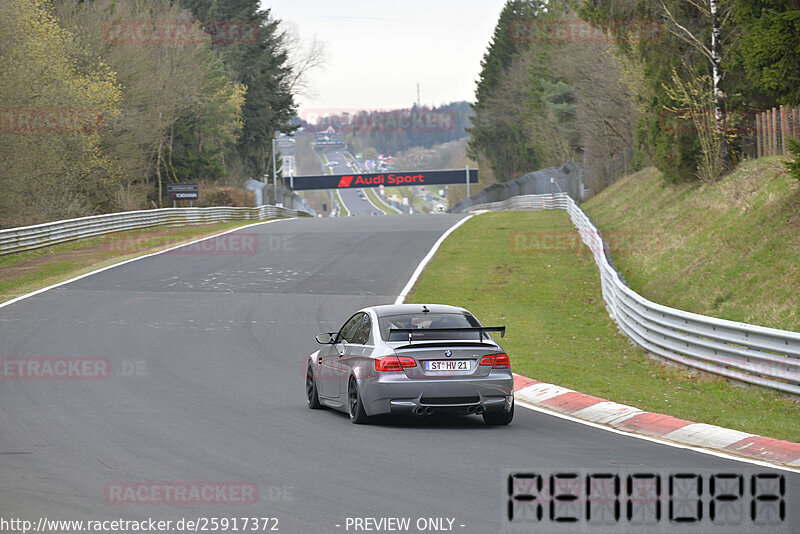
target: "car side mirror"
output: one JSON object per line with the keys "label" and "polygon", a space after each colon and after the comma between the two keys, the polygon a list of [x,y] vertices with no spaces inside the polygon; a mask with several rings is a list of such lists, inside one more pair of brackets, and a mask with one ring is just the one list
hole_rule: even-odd
{"label": "car side mirror", "polygon": [[321,333],[316,336],[317,343],[325,345],[326,344],[333,344],[335,341],[336,334],[328,333]]}

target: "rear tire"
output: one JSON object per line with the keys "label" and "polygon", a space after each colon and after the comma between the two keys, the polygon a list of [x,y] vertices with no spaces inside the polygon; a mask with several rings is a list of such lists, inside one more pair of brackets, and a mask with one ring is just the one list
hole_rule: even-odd
{"label": "rear tire", "polygon": [[508,412],[499,412],[489,413],[485,412],[482,414],[485,424],[494,426],[499,425],[506,425],[510,424],[513,419],[514,415],[514,405],[513,400],[511,408]]}
{"label": "rear tire", "polygon": [[368,417],[364,409],[363,405],[357,385],[356,380],[351,376],[348,387],[348,412],[352,423],[357,424],[364,424],[368,422]]}
{"label": "rear tire", "polygon": [[307,368],[306,385],[307,401],[309,409],[320,409],[321,405],[319,399],[316,381],[313,373],[313,369],[310,361]]}

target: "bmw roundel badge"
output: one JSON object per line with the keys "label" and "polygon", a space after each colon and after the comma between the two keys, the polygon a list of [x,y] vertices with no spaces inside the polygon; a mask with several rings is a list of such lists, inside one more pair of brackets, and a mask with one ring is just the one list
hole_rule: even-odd
{"label": "bmw roundel badge", "polygon": [[445,356],[447,357],[451,357],[452,355],[452,351],[448,350],[445,351]]}

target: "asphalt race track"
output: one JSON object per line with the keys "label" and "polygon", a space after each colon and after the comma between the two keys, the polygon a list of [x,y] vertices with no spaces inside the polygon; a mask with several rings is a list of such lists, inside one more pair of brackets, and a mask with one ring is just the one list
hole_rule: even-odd
{"label": "asphalt race track", "polygon": [[[364,427],[351,424],[343,413],[307,409],[304,388],[305,356],[316,349],[315,334],[336,329],[359,306],[393,302],[419,262],[442,233],[460,218],[456,215],[419,215],[410,217],[366,217],[287,220],[251,227],[211,240],[220,244],[204,250],[153,256],[93,275],[0,309],[0,358],[105,358],[111,363],[111,377],[95,380],[0,380],[0,518],[111,519],[230,517],[278,517],[280,533],[354,532],[346,527],[347,517],[411,517],[413,529],[418,518],[451,518],[455,533],[553,532],[553,524],[514,530],[505,521],[508,470],[678,470],[686,472],[770,469],[615,434],[519,407],[509,427],[489,428],[477,416],[459,419],[385,419]],[[108,489],[126,483],[157,482],[164,484],[242,482],[258,487],[256,504],[119,504],[108,498]],[[787,521],[782,525],[760,528],[761,532],[793,531],[800,516],[800,474],[773,470],[786,476]],[[257,248],[232,250],[232,237],[256,240]],[[589,532],[653,531],[657,529],[607,527]]]}
{"label": "asphalt race track", "polygon": [[[385,213],[372,204],[365,198],[359,197],[359,188],[344,188],[338,190],[340,196],[350,214],[358,216],[371,216],[383,215]],[[327,153],[328,161],[336,161],[336,165],[331,166],[332,173],[343,175],[352,174],[356,171],[346,165],[347,160],[344,156],[344,150],[338,149]]]}

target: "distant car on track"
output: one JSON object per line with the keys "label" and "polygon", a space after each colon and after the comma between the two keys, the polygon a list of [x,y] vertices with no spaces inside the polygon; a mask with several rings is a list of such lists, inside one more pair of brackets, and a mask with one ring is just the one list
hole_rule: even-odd
{"label": "distant car on track", "polygon": [[485,327],[466,309],[444,305],[401,304],[369,307],[358,311],[336,332],[318,334],[316,341],[324,346],[308,357],[306,368],[306,390],[308,406],[313,409],[326,406],[348,413],[352,422],[358,424],[367,422],[371,416],[386,414],[412,414],[418,416],[441,414],[481,415],[488,425],[505,425],[512,421],[514,413],[513,378],[509,357],[488,332],[499,332],[503,337],[506,327]]}

